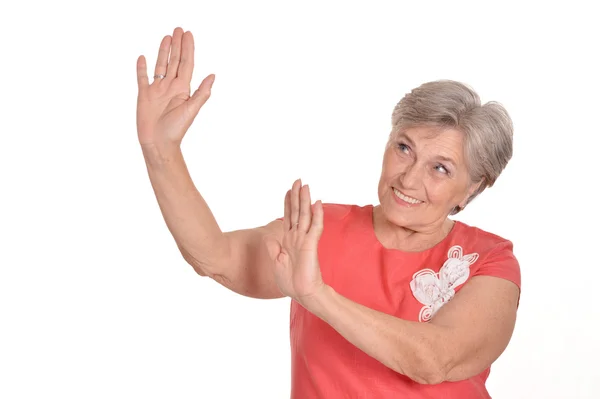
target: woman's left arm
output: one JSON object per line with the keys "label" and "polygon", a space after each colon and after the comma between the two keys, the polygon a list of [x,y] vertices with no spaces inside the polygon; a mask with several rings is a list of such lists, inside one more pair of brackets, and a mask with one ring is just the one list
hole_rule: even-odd
{"label": "woman's left arm", "polygon": [[492,364],[506,348],[514,329],[519,290],[515,284],[505,279],[487,276],[477,276],[470,279],[461,290],[426,323],[407,321],[369,308],[347,299],[326,285],[316,294],[304,299],[302,306],[329,324],[352,344],[390,368],[420,383],[430,384],[467,379],[480,373]]}
{"label": "woman's left arm", "polygon": [[514,329],[519,290],[516,284],[504,279],[488,276],[476,276],[471,278],[454,297],[437,312],[429,322],[423,323],[403,320],[356,303],[339,294],[323,282],[317,252],[318,243],[323,230],[323,208],[320,200],[312,207],[309,188],[297,180],[286,194],[284,204],[283,242],[265,237],[267,247],[274,264],[275,279],[281,292],[295,300],[309,311],[329,324],[352,344],[390,368],[420,383],[436,384],[445,381],[455,381],[469,378],[483,371],[497,359],[507,346]]}

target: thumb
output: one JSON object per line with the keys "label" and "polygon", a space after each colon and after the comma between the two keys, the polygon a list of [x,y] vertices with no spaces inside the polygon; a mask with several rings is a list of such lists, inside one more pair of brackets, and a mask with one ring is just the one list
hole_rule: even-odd
{"label": "thumb", "polygon": [[319,200],[313,205],[312,210],[313,214],[312,218],[311,225],[307,234],[307,235],[312,237],[318,241],[323,231],[323,214],[324,216],[323,206],[321,200]]}
{"label": "thumb", "polygon": [[194,92],[189,101],[190,108],[194,115],[196,115],[209,98],[211,94],[211,90],[215,79],[215,74],[210,74],[203,80],[197,90]]}
{"label": "thumb", "polygon": [[137,74],[138,88],[140,92],[147,89],[149,82],[147,72],[147,66],[145,58],[143,55],[140,55],[137,60]]}
{"label": "thumb", "polygon": [[278,260],[280,253],[281,255],[281,246],[277,239],[273,236],[265,236],[263,240],[267,248],[268,253],[272,261],[276,262],[280,261]]}

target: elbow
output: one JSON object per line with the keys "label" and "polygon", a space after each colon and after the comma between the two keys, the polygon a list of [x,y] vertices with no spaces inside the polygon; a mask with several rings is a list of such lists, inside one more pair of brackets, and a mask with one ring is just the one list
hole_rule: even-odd
{"label": "elbow", "polygon": [[186,251],[181,248],[180,247],[180,251],[184,259],[193,269],[197,274],[203,277],[209,276],[209,274],[202,265],[189,255]]}
{"label": "elbow", "polygon": [[407,376],[416,382],[420,384],[431,385],[435,385],[447,381],[445,372],[443,370],[439,365],[432,361],[428,361],[421,364],[410,372]]}
{"label": "elbow", "polygon": [[198,251],[192,251],[188,250],[178,243],[177,244],[179,251],[184,259],[194,270],[199,276],[212,278],[217,275],[221,274],[222,265],[227,263],[227,260],[230,255],[230,249],[229,240],[223,236],[223,240],[214,245],[211,251],[203,251],[202,254],[194,254]]}
{"label": "elbow", "polygon": [[204,277],[210,277],[209,274],[199,267],[196,266],[188,262],[192,267],[193,269],[199,276]]}
{"label": "elbow", "polygon": [[434,370],[429,370],[422,373],[414,378],[410,377],[416,382],[426,385],[434,385],[439,384],[446,381],[442,373],[440,373]]}
{"label": "elbow", "polygon": [[204,277],[211,277],[215,274],[207,262],[201,262],[189,252],[182,247],[183,246],[178,245],[181,254],[184,259],[193,269],[199,276]]}
{"label": "elbow", "polygon": [[216,281],[221,282],[227,280],[223,275],[215,271],[214,268],[211,268],[198,262],[193,259],[184,258],[186,261],[200,277],[207,277]]}
{"label": "elbow", "polygon": [[443,382],[448,381],[447,376],[447,362],[444,355],[438,346],[424,344],[416,350],[410,362],[407,362],[404,358],[403,365],[392,368],[397,372],[406,376],[412,380],[420,384],[431,385],[439,384]]}

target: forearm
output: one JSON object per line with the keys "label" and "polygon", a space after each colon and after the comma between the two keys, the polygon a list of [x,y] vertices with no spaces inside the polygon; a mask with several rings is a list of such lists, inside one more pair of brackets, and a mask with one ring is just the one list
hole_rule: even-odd
{"label": "forearm", "polygon": [[408,377],[420,383],[437,383],[443,381],[443,372],[439,366],[444,362],[438,350],[434,347],[435,343],[443,339],[443,333],[438,326],[408,321],[371,309],[350,300],[337,293],[330,287],[326,285],[322,295],[318,295],[302,304],[307,309],[330,325],[351,343],[369,355],[395,371]]}
{"label": "forearm", "polygon": [[227,255],[229,250],[226,239],[207,204],[195,186],[192,180],[179,147],[170,149],[160,149],[154,146],[144,145],[142,149],[151,183],[163,217],[169,229],[185,259],[201,274],[213,274],[217,265],[221,263]]}

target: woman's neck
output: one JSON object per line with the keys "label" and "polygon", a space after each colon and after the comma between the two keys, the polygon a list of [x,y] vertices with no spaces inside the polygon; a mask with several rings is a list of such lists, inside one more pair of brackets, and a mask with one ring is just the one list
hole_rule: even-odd
{"label": "woman's neck", "polygon": [[424,251],[433,247],[440,242],[449,234],[453,227],[455,222],[448,218],[443,219],[439,223],[424,227],[418,231],[396,225],[387,220],[384,215],[380,206],[373,207],[373,225],[376,237],[385,248],[391,249],[395,249],[407,252],[417,252]]}

